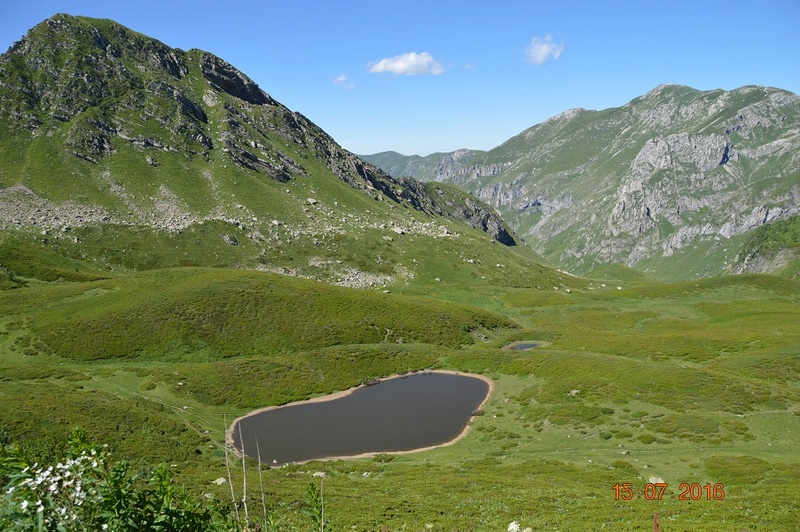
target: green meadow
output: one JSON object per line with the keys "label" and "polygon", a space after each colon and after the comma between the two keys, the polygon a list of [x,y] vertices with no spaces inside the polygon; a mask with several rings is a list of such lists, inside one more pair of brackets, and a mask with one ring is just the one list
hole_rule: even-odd
{"label": "green meadow", "polygon": [[[249,80],[228,64],[199,50],[179,51],[109,21],[59,15],[35,27],[3,56],[0,76],[0,438],[0,529],[57,529],[40,515],[64,509],[62,530],[114,529],[310,531],[345,531],[493,531],[652,530],[655,513],[665,531],[793,530],[797,528],[800,418],[800,224],[795,216],[728,239],[699,241],[668,257],[646,257],[633,268],[591,260],[596,231],[573,231],[575,219],[551,224],[552,235],[534,246],[559,264],[590,272],[581,278],[559,270],[527,245],[505,246],[507,226],[487,207],[452,185],[392,179],[347,152],[307,118],[249,90]],[[463,439],[451,445],[416,453],[303,463],[274,469],[232,454],[225,435],[233,420],[256,409],[320,397],[389,376],[424,370],[447,370],[484,375],[495,388]],[[552,172],[542,186],[583,202],[582,219],[613,209],[616,188],[642,145],[623,141],[622,117],[604,129],[591,126],[620,113],[613,109],[549,121],[469,162],[513,169],[515,184],[525,173]],[[788,199],[792,177],[790,149],[762,168],[770,169],[746,194]],[[717,224],[708,207],[656,222],[661,239],[677,233],[677,224]],[[506,212],[521,235],[545,219],[544,208]],[[486,173],[472,184],[515,194],[510,171]],[[775,275],[710,276],[738,265]],[[538,162],[531,143],[565,148]],[[38,501],[44,472],[64,474]],[[700,98],[693,89],[665,88],[689,103]],[[75,477],[95,481],[95,492],[74,490]],[[685,130],[648,132],[636,127],[641,140]],[[619,250],[626,251],[630,227],[620,228]],[[722,184],[728,172],[720,166],[707,175]],[[66,480],[66,461],[84,473]],[[657,108],[660,100],[645,98],[632,103]],[[730,93],[756,101],[767,93]],[[536,342],[534,349],[512,350],[509,345]],[[604,150],[614,157],[585,162]],[[78,511],[77,492],[90,501]],[[716,202],[691,193],[704,206]],[[719,225],[733,212],[723,207]]]}
{"label": "green meadow", "polygon": [[[237,498],[246,494],[253,514],[265,505],[287,531],[306,529],[303,495],[310,481],[323,488],[327,527],[332,530],[505,530],[513,520],[532,530],[649,530],[656,512],[664,530],[788,530],[795,526],[798,513],[796,487],[800,474],[796,443],[800,428],[800,290],[796,281],[761,275],[718,278],[671,284],[653,282],[611,267],[591,279],[570,278],[545,268],[525,270],[525,259],[508,253],[508,264],[483,271],[459,270],[433,259],[423,264],[414,281],[384,289],[358,290],[264,272],[201,267],[119,272],[98,269],[35,246],[20,246],[15,267],[5,270],[0,298],[0,417],[4,430],[33,455],[45,461],[73,427],[82,427],[93,441],[108,444],[113,456],[143,469],[164,462],[190,493],[231,505],[231,485],[211,482],[227,475],[223,432],[233,419],[253,409],[329,394],[376,378],[423,369],[446,369],[482,374],[495,381],[495,390],[480,415],[473,417],[469,434],[457,444],[419,453],[348,460],[320,461],[259,471],[256,461],[233,462],[232,479]],[[522,339],[541,343],[525,352],[503,348]],[[650,482],[668,484],[656,501],[645,486]]]}

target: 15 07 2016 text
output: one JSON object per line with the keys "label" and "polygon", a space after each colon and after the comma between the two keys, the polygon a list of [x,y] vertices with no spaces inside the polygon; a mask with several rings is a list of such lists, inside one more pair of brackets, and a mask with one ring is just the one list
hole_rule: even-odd
{"label": "15 07 2016 text", "polygon": [[[669,494],[670,498],[686,501],[711,500],[723,500],[725,496],[724,484],[718,483],[713,484],[709,483],[703,484],[697,483],[681,483],[679,486],[679,495]],[[613,486],[615,500],[631,500],[635,498],[643,498],[647,500],[661,500],[667,496],[665,494],[668,487],[667,483],[646,483],[641,491],[635,488],[632,483],[618,483]]]}

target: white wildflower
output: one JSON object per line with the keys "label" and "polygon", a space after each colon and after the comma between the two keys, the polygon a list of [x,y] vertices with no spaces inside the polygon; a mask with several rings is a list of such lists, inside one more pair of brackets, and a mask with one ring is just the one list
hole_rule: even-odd
{"label": "white wildflower", "polygon": [[27,500],[23,500],[20,504],[21,509],[23,512],[26,511],[27,507],[28,507],[29,503]]}
{"label": "white wildflower", "polygon": [[508,532],[520,532],[521,529],[519,523],[516,521],[512,521],[508,526]]}
{"label": "white wildflower", "polygon": [[36,502],[37,507],[36,509],[37,513],[39,513],[43,512],[44,508],[43,504],[41,500],[40,500]]}

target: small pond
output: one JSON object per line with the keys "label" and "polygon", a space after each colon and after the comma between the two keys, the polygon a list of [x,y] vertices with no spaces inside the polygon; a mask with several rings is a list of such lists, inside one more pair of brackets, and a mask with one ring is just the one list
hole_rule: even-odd
{"label": "small pond", "polygon": [[538,342],[521,342],[515,343],[507,346],[508,349],[515,350],[526,350],[533,349],[538,347],[542,344]]}
{"label": "small pond", "polygon": [[244,454],[256,458],[259,449],[262,463],[274,465],[318,459],[418,450],[450,443],[464,433],[471,417],[487,398],[490,391],[490,383],[482,378],[453,373],[429,372],[408,375],[384,380],[374,385],[360,387],[346,393],[265,410],[240,418],[233,423],[230,439],[240,453],[244,443]]}

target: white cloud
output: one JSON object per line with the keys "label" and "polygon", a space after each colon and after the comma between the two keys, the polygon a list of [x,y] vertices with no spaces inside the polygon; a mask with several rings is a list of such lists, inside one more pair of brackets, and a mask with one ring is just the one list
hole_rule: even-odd
{"label": "white cloud", "polygon": [[542,65],[551,60],[558,60],[564,49],[564,45],[553,42],[552,34],[548,34],[543,37],[534,37],[531,41],[530,45],[526,48],[525,53],[527,62],[538,65]]}
{"label": "white cloud", "polygon": [[355,83],[350,80],[345,74],[341,74],[334,78],[333,83],[348,89],[351,89],[355,87]]}
{"label": "white cloud", "polygon": [[369,64],[369,73],[381,73],[388,72],[398,75],[419,75],[423,74],[438,75],[444,72],[444,68],[436,61],[430,53],[426,52],[419,53],[412,52],[388,58]]}

